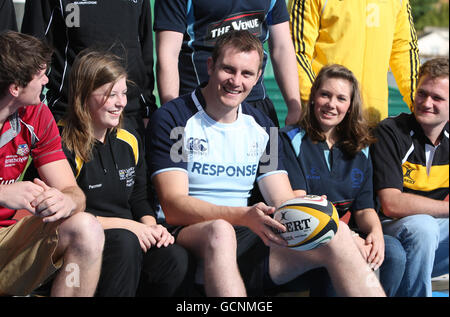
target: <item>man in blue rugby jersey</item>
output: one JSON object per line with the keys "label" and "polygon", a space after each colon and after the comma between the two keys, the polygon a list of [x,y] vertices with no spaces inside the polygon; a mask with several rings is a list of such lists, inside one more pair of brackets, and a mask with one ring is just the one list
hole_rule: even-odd
{"label": "man in blue rugby jersey", "polygon": [[[278,139],[273,123],[262,112],[243,102],[260,77],[263,53],[260,41],[247,31],[234,31],[225,34],[217,42],[212,55],[207,62],[209,81],[192,92],[171,101],[155,112],[147,131],[147,156],[152,179],[168,224],[176,226],[173,232],[177,238],[177,242],[193,252],[201,264],[203,274],[199,276],[208,296],[234,296],[261,295],[265,291],[287,282],[316,267],[324,267],[328,270],[338,294],[345,296],[384,296],[384,292],[373,273],[368,267],[354,244],[348,227],[341,223],[337,234],[327,245],[308,251],[296,251],[288,249],[284,240],[272,230],[286,231],[285,227],[270,217],[277,207],[294,196],[287,174],[283,169],[281,155],[277,145]],[[249,207],[247,202],[256,180],[268,205],[262,202]]]}

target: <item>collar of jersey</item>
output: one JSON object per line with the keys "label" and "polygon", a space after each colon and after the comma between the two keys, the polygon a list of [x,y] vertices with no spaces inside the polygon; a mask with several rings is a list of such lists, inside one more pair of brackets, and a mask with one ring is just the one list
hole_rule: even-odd
{"label": "collar of jersey", "polygon": [[[20,132],[21,128],[20,124],[20,120],[17,110],[14,114],[9,117],[9,120],[10,128],[0,135],[0,148],[2,147],[16,137]],[[5,123],[6,125],[6,120]]]}
{"label": "collar of jersey", "polygon": [[234,122],[230,123],[224,123],[218,122],[209,116],[204,109],[197,96],[197,90],[200,95],[202,100],[204,101],[204,99],[201,93],[200,89],[196,89],[191,93],[191,97],[197,109],[201,114],[208,122],[216,127],[230,128],[231,127],[238,124],[242,116],[242,108],[241,104],[239,104],[238,109],[238,116],[236,120]]}

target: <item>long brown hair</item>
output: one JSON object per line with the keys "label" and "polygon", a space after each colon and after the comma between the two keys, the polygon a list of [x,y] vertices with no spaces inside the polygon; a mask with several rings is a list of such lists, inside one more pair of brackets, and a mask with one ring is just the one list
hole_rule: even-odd
{"label": "long brown hair", "polygon": [[353,157],[360,151],[376,141],[370,132],[368,124],[363,113],[363,103],[359,87],[358,81],[352,72],[342,65],[333,64],[322,67],[312,86],[310,96],[302,118],[299,123],[306,132],[313,142],[324,142],[326,138],[325,134],[322,130],[314,113],[314,99],[319,89],[326,80],[333,78],[343,79],[348,81],[351,85],[352,89],[351,100],[349,110],[344,118],[335,129],[339,140],[340,147],[348,156]]}
{"label": "long brown hair", "polygon": [[[108,95],[117,81],[127,76],[126,70],[122,65],[120,58],[113,54],[108,52],[104,52],[87,49],[81,52],[74,61],[69,78],[69,91],[68,98],[69,110],[63,122],[64,128],[62,134],[62,140],[66,147],[86,162],[91,159],[92,149],[95,142],[92,120],[88,105],[88,100],[93,91],[106,84],[111,83]],[[123,120],[121,114],[120,122]],[[119,128],[115,127],[113,130]]]}

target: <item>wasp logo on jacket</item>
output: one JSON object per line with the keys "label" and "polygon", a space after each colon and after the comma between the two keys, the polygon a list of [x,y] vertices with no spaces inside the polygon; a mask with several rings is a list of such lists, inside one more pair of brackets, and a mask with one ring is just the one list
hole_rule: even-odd
{"label": "wasp logo on jacket", "polygon": [[235,14],[231,16],[227,17],[222,20],[214,22],[209,25],[207,29],[207,34],[205,37],[205,46],[214,46],[217,38],[226,33],[232,30],[247,30],[257,37],[259,37],[262,33],[262,24],[264,20],[264,11],[255,11],[253,12],[248,12]]}
{"label": "wasp logo on jacket", "polygon": [[404,174],[403,175],[403,180],[405,183],[414,184],[415,182],[411,175],[414,170],[415,172],[415,169],[408,166],[403,165]]}

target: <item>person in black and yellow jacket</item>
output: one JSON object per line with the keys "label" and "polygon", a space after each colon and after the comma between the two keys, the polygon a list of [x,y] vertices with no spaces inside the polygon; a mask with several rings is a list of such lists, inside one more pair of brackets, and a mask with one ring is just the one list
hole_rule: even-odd
{"label": "person in black and yellow jacket", "polygon": [[409,0],[346,0],[342,1],[310,0],[289,0],[288,7],[290,14],[290,28],[296,53],[302,102],[306,105],[312,84],[316,75],[323,66],[329,64],[339,64],[347,67],[354,73],[360,83],[364,102],[368,115],[370,125],[374,125],[388,116],[388,91],[387,72],[391,69],[406,104],[412,109],[412,102],[417,82],[417,75],[420,63],[418,53],[417,37],[412,19]]}
{"label": "person in black and yellow jacket", "polygon": [[449,206],[448,202],[449,182],[449,58],[435,58],[424,63],[420,69],[418,86],[414,102],[415,106],[413,114],[404,114],[382,121],[376,130],[377,143],[372,145],[371,150],[374,167],[374,190],[377,194],[381,204],[383,232],[398,238],[406,251],[406,267],[404,276],[399,289],[399,296],[432,296],[431,277],[439,276],[449,272]]}
{"label": "person in black and yellow jacket", "polygon": [[86,195],[86,211],[95,215],[105,230],[105,245],[101,275],[96,296],[171,296],[179,294],[178,290],[185,289],[182,284],[188,271],[188,254],[183,248],[175,244],[173,237],[164,226],[157,224],[154,212],[147,189],[146,165],[140,137],[121,128],[122,113],[127,103],[127,77],[118,57],[110,53],[90,50],[86,50],[81,52],[75,61],[70,76],[69,102],[70,106],[68,115],[61,122],[63,148],[71,165],[79,185]]}

